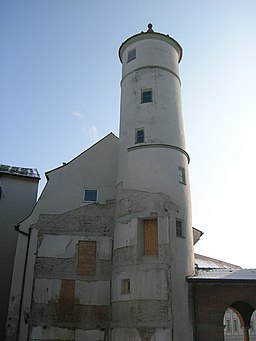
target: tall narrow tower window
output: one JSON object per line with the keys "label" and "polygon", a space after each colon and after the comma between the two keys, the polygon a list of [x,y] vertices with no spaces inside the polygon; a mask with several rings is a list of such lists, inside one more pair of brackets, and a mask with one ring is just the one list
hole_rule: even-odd
{"label": "tall narrow tower window", "polygon": [[141,93],[141,103],[147,103],[152,102],[152,89],[145,89],[147,90],[142,90]]}
{"label": "tall narrow tower window", "polygon": [[135,48],[133,49],[129,51],[128,50],[128,54],[127,63],[135,59],[136,59],[136,49]]}
{"label": "tall narrow tower window", "polygon": [[138,129],[136,129],[135,134],[135,143],[140,143],[144,142],[144,129],[140,128]]}
{"label": "tall narrow tower window", "polygon": [[179,183],[186,184],[185,171],[186,170],[182,167],[179,167]]}
{"label": "tall narrow tower window", "polygon": [[182,220],[180,220],[176,219],[176,236],[179,237],[183,237],[183,231]]}

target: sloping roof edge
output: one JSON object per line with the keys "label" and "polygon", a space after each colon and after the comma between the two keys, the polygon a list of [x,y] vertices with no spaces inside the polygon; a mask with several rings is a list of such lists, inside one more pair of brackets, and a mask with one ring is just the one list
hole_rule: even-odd
{"label": "sloping roof edge", "polygon": [[46,172],[45,173],[46,178],[48,179],[48,174],[68,165],[69,164],[71,163],[82,155],[87,152],[93,148],[98,144],[102,142],[104,140],[111,136],[115,137],[118,141],[119,138],[112,132],[111,132],[105,136],[101,139],[85,150],[72,159],[66,163],[53,169]]}

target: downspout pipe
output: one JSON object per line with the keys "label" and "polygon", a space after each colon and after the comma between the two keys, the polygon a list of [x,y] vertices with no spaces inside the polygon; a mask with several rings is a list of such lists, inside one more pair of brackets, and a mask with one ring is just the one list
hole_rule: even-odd
{"label": "downspout pipe", "polygon": [[19,336],[21,320],[21,316],[23,303],[24,291],[26,274],[28,257],[30,241],[31,233],[31,226],[29,229],[29,233],[23,232],[25,231],[20,230],[20,224],[14,225],[15,231],[24,235],[28,238],[27,243],[26,251],[24,268],[23,272],[22,283],[21,294],[19,308],[19,312],[17,328],[17,341],[19,340]]}

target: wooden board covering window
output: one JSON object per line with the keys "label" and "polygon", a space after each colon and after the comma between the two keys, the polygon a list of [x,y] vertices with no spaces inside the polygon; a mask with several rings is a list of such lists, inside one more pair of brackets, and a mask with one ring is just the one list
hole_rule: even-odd
{"label": "wooden board covering window", "polygon": [[158,253],[158,232],[157,219],[146,219],[148,220],[144,220],[144,254],[147,255],[157,255]]}
{"label": "wooden board covering window", "polygon": [[73,280],[62,280],[61,283],[60,296],[59,301],[59,305],[60,313],[67,314],[72,314],[73,312],[74,305],[75,285],[75,281]]}
{"label": "wooden board covering window", "polygon": [[78,259],[77,274],[80,275],[88,276],[92,276],[95,274],[96,256],[96,242],[94,241],[79,241],[78,248]]}

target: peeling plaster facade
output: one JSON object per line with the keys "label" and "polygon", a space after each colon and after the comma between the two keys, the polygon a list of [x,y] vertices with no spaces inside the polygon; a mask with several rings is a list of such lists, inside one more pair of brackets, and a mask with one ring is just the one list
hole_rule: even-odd
{"label": "peeling plaster facade", "polygon": [[[114,135],[110,134],[69,163],[46,174],[48,182],[31,216],[21,224],[21,228],[27,235],[19,235],[10,301],[7,329],[7,340],[13,341],[78,340],[149,341],[184,340],[189,341],[193,339],[193,330],[189,318],[187,277],[194,274],[193,238],[188,168],[189,157],[186,151],[181,107],[180,83],[178,65],[183,54],[179,44],[167,35],[155,33],[150,25],[148,31],[128,38],[120,47],[119,54],[122,65],[120,131],[119,141]],[[97,190],[97,200],[89,202],[84,201],[85,190]]]}

